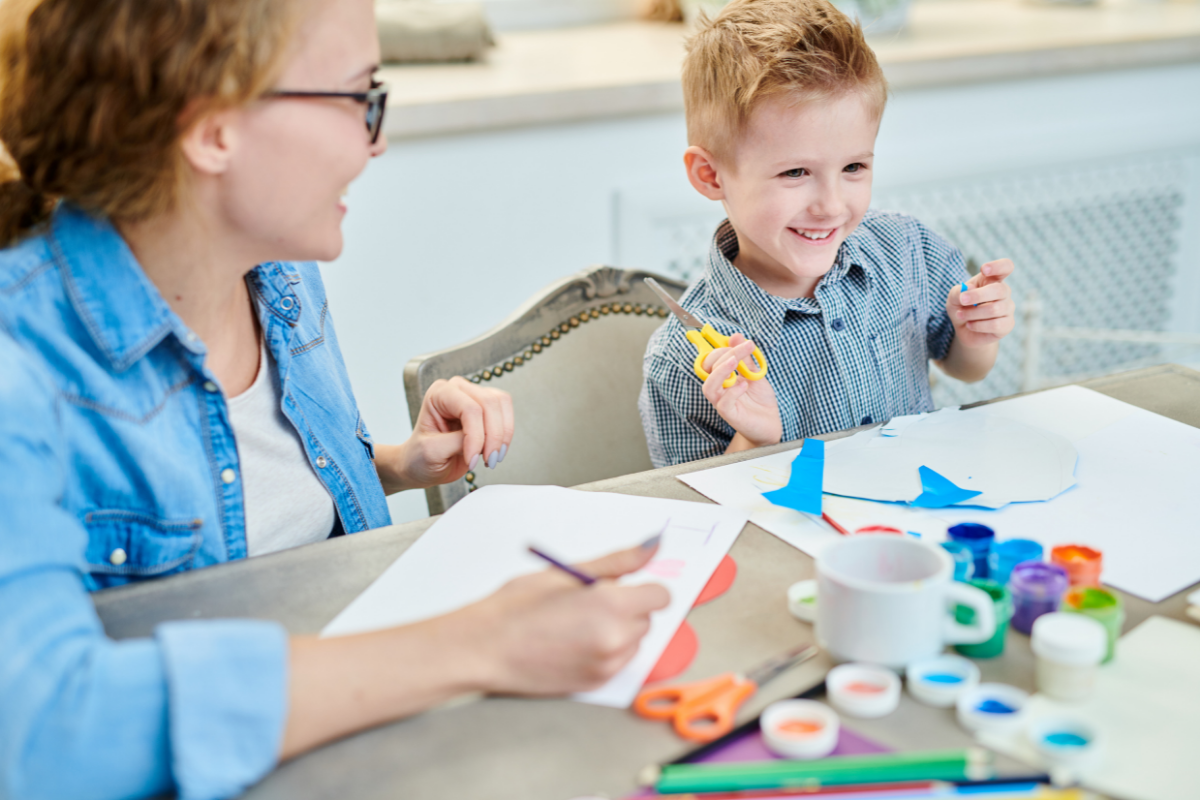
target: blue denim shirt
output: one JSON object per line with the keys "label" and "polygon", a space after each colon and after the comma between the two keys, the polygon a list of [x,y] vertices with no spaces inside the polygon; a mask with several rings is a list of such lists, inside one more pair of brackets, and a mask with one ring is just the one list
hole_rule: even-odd
{"label": "blue denim shirt", "polygon": [[[275,623],[247,620],[180,622],[160,625],[151,639],[115,642],[105,637],[87,591],[243,558],[246,542],[238,453],[224,396],[205,363],[205,347],[165,302],[112,225],[63,203],[45,229],[0,254],[0,798],[129,797],[174,790],[190,800],[232,796],[267,773],[277,760],[287,708],[287,637]],[[248,280],[268,346],[279,369],[284,412],[298,430],[311,464],[333,497],[343,530],[352,533],[391,522],[373,462],[371,438],[359,417],[315,264],[268,263],[255,268]]]}

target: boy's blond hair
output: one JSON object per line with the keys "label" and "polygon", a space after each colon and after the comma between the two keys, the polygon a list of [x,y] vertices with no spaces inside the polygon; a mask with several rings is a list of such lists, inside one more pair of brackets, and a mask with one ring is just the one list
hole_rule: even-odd
{"label": "boy's blond hair", "polygon": [[887,94],[887,83],[873,53],[865,41],[861,27],[825,0],[733,0],[713,19],[701,19],[697,31],[688,39],[682,77],[689,144],[701,146],[719,158],[732,156],[737,138],[757,104],[766,98],[786,93],[798,103],[820,101],[843,92],[858,92],[875,112],[882,116]]}

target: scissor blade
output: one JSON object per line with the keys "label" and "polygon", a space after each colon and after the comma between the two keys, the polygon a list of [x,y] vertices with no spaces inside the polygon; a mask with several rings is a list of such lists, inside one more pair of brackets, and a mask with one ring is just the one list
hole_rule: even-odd
{"label": "scissor blade", "polygon": [[818,654],[819,648],[815,645],[801,645],[787,652],[768,660],[752,671],[746,674],[747,678],[760,686],[793,666],[806,662]]}
{"label": "scissor blade", "polygon": [[646,277],[643,282],[655,292],[668,308],[684,325],[698,330],[703,328],[704,324],[691,314],[685,310],[652,278]]}

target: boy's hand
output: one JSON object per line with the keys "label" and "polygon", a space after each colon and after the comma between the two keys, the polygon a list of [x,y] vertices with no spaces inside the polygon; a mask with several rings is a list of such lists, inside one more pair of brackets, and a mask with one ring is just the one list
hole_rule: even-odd
{"label": "boy's hand", "polygon": [[960,287],[953,288],[948,296],[946,308],[955,330],[955,336],[965,347],[979,347],[995,344],[1013,330],[1015,309],[1010,288],[1004,281],[1013,272],[1014,266],[1010,259],[1005,258],[985,263],[978,274],[967,281],[967,291],[963,292]]}
{"label": "boy's hand", "polygon": [[734,370],[740,361],[750,358],[756,345],[739,333],[732,336],[729,347],[716,349],[706,357],[703,367],[710,377],[703,383],[703,393],[722,418],[753,447],[778,443],[782,436],[782,425],[775,394],[768,378],[752,381],[740,376],[733,386],[727,389],[721,385]]}

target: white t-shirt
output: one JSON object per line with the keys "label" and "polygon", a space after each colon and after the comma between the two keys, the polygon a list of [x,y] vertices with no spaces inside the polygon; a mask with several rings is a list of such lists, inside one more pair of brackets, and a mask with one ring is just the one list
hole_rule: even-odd
{"label": "white t-shirt", "polygon": [[256,556],[322,540],[329,536],[334,524],[336,511],[331,497],[309,462],[298,433],[282,412],[279,380],[273,359],[264,345],[257,376],[252,386],[240,395],[227,399],[241,466],[248,556]]}

